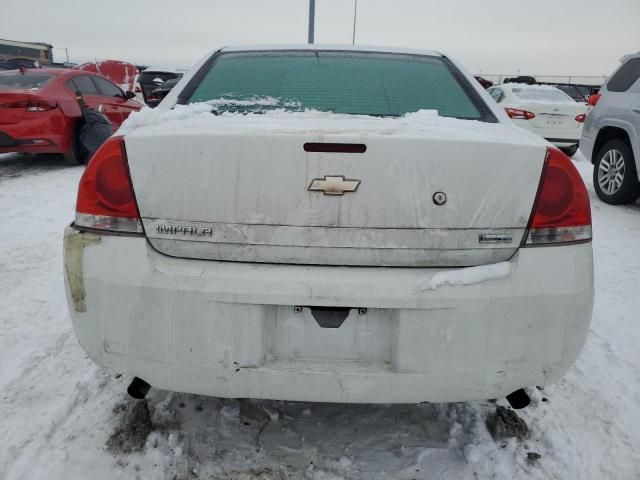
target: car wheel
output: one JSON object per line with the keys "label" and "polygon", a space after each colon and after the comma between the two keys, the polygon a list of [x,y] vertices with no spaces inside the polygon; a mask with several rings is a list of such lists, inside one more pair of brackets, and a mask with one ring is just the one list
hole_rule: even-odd
{"label": "car wheel", "polygon": [[578,144],[567,147],[561,147],[560,150],[568,156],[570,157],[574,157],[572,156],[575,155],[578,149]]}
{"label": "car wheel", "polygon": [[77,125],[73,132],[72,138],[71,147],[69,151],[63,154],[65,162],[71,165],[84,165],[86,161],[86,155],[83,154],[82,150],[79,145],[78,134],[80,130]]}
{"label": "car wheel", "polygon": [[615,205],[633,203],[640,195],[640,184],[638,180],[634,157],[630,147],[627,143],[621,140],[611,140],[604,145],[598,153],[596,157],[593,174],[593,180],[595,191],[600,199],[609,204]]}

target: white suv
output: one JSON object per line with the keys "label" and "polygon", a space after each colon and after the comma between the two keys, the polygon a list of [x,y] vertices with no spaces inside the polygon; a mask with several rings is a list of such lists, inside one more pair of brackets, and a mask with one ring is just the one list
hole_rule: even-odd
{"label": "white suv", "polygon": [[557,381],[578,357],[588,333],[593,301],[593,273],[590,206],[587,191],[570,158],[544,140],[516,126],[473,78],[442,54],[417,50],[303,45],[297,46],[226,48],[212,53],[171,92],[158,108],[137,114],[93,156],[80,182],[75,221],[65,232],[66,289],[74,329],[82,346],[98,365],[136,377],[130,392],[141,397],[149,387],[216,396],[333,402],[442,402],[503,397],[522,398],[522,388]]}
{"label": "white suv", "polygon": [[580,149],[594,165],[593,181],[596,192],[600,199],[611,204],[625,204],[634,202],[640,195],[640,183],[638,175],[640,164],[640,53],[624,57],[621,65],[608,80],[597,95],[590,97],[589,102],[593,107],[586,117],[580,142]]}

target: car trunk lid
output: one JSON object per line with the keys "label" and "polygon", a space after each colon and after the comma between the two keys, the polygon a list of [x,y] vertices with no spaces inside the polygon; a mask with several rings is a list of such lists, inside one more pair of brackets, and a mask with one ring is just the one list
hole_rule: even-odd
{"label": "car trunk lid", "polygon": [[[314,116],[296,115],[285,126],[267,115],[253,115],[230,121],[207,114],[211,119],[201,123],[143,128],[124,137],[133,184],[146,235],[155,250],[178,257],[233,261],[336,265],[405,266],[468,266],[499,262],[510,258],[520,245],[532,209],[545,156],[545,147],[507,125],[439,118],[429,129],[406,129],[407,120],[371,119],[357,123],[344,119],[318,121]],[[342,195],[331,194],[332,187],[345,190]],[[321,145],[310,151],[308,144]]]}
{"label": "car trunk lid", "polygon": [[530,121],[534,128],[575,129],[582,125],[575,120],[576,116],[586,113],[586,105],[575,102],[555,103],[552,102],[546,103],[538,102],[540,103],[531,103],[521,107],[537,115]]}

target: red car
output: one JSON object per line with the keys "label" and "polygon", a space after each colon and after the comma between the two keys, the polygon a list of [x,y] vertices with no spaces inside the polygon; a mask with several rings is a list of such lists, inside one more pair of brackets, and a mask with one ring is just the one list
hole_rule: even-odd
{"label": "red car", "polygon": [[80,92],[88,106],[104,113],[111,122],[113,130],[117,129],[130,113],[143,108],[141,104],[132,100],[133,92],[125,93],[116,85],[101,75],[77,70],[43,68],[0,71],[0,152],[55,153],[63,154],[67,160],[73,163],[83,163],[82,155],[78,146],[77,137],[82,118],[81,111],[75,93]]}

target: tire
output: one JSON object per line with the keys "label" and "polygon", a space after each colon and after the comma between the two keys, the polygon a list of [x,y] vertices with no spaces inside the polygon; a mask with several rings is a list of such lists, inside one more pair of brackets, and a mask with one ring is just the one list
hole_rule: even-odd
{"label": "tire", "polygon": [[578,149],[578,144],[567,147],[561,147],[560,150],[568,156],[570,157],[574,157],[572,156],[575,155]]}
{"label": "tire", "polygon": [[633,153],[628,143],[622,140],[609,140],[599,151],[594,162],[593,181],[596,193],[601,200],[612,205],[626,204],[634,202],[640,195],[640,183],[638,179]]}
{"label": "tire", "polygon": [[72,135],[71,147],[69,151],[63,154],[64,159],[67,164],[76,166],[79,165],[84,165],[86,161],[86,155],[84,155],[79,146],[78,137],[79,129],[77,124]]}

